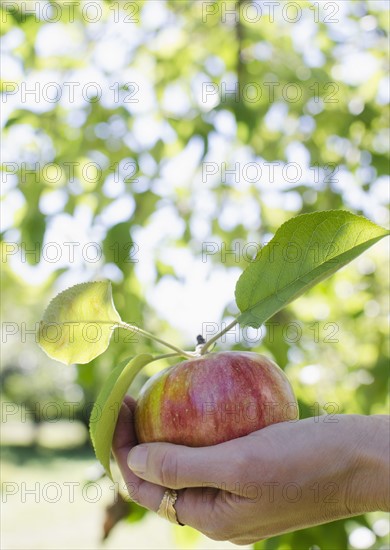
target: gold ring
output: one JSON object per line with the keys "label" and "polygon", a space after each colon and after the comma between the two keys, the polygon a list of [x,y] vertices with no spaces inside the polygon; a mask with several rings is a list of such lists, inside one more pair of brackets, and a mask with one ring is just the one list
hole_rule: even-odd
{"label": "gold ring", "polygon": [[157,513],[159,516],[175,524],[183,526],[183,524],[178,521],[176,510],[174,506],[178,496],[176,491],[172,489],[167,489],[164,494]]}

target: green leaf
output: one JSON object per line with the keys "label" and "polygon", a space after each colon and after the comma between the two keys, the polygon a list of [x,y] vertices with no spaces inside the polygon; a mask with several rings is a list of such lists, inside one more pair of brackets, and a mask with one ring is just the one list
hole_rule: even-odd
{"label": "green leaf", "polygon": [[124,397],[130,385],[140,370],[147,364],[153,360],[153,356],[149,354],[140,354],[129,361],[127,360],[123,363],[114,369],[102,387],[92,410],[90,420],[90,433],[96,456],[104,467],[111,480],[112,478],[110,467],[110,456],[113,436],[121,405]]}
{"label": "green leaf", "polygon": [[104,352],[107,348],[114,328],[121,319],[113,303],[111,285],[110,281],[97,282],[78,284],[69,288],[55,297],[50,303],[45,312],[38,331],[38,343],[48,356],[66,364],[77,363],[87,363]]}
{"label": "green leaf", "polygon": [[237,304],[242,313],[238,318],[239,323],[257,328],[278,311],[309,289],[341,268],[389,233],[386,229],[380,227],[365,218],[346,211],[333,210],[300,215],[289,220],[279,228],[273,238],[259,253],[257,257],[244,271],[237,282],[235,292]]}

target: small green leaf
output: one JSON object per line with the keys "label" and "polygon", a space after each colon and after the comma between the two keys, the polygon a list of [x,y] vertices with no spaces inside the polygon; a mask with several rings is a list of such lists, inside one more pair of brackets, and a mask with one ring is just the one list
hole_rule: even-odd
{"label": "small green leaf", "polygon": [[289,220],[279,228],[271,241],[263,247],[258,256],[244,271],[237,282],[235,293],[237,304],[242,313],[238,318],[239,323],[257,328],[274,314],[313,286],[331,275],[385,236],[389,235],[389,231],[360,216],[341,210],[339,211],[325,211],[299,215]]}
{"label": "small green leaf", "polygon": [[104,352],[107,348],[114,328],[121,319],[113,303],[111,285],[109,281],[78,284],[71,287],[57,295],[50,303],[45,312],[38,331],[38,343],[48,356],[66,364],[77,363],[83,364],[87,363]]}
{"label": "small green leaf", "polygon": [[113,436],[118,417],[121,404],[126,393],[130,385],[140,370],[147,364],[153,360],[153,356],[149,354],[140,354],[129,361],[127,360],[114,369],[102,387],[92,410],[90,420],[90,433],[96,456],[104,467],[111,480],[112,478],[110,467],[110,456]]}

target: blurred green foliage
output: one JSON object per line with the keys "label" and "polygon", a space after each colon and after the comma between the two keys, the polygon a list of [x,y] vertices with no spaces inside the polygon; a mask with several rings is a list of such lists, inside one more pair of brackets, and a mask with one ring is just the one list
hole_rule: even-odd
{"label": "blurred green foliage", "polygon": [[[243,10],[250,2],[236,3],[237,17],[222,14],[224,3],[177,1],[119,3],[102,1],[97,21],[75,1],[72,20],[67,9],[40,2],[39,14],[24,11],[20,2],[4,2],[1,7],[4,62],[2,85],[5,148],[2,162],[4,190],[3,271],[3,319],[7,330],[2,375],[3,397],[30,408],[39,422],[44,403],[77,401],[77,416],[87,424],[90,407],[103,380],[115,365],[129,355],[129,345],[120,332],[107,352],[90,364],[67,369],[52,362],[35,346],[34,328],[49,300],[61,289],[81,281],[112,278],[115,304],[122,318],[191,348],[196,344],[178,330],[148,296],[164,282],[188,283],[189,273],[177,268],[177,252],[187,251],[192,259],[202,263],[203,243],[226,243],[227,250],[239,243],[264,243],[283,221],[298,213],[344,207],[386,226],[388,158],[385,153],[389,110],[384,97],[388,23],[385,2],[327,3],[338,8],[334,18],[317,3],[300,2],[301,18],[292,22],[280,15],[272,19],[263,5],[260,19]],[[275,316],[259,342],[230,341],[220,347],[247,348],[269,353],[287,371],[298,395],[302,417],[329,412],[373,414],[388,412],[387,284],[386,245],[382,243]],[[351,522],[341,521],[285,535],[255,545],[265,549],[347,549]],[[208,279],[212,273],[239,274],[249,258],[217,254],[207,257]],[[98,243],[103,255],[99,261],[69,259],[69,242]],[[302,174],[298,181],[291,176],[270,181],[266,162],[282,167],[296,162]],[[135,339],[131,351],[161,352],[154,343]],[[223,320],[228,322],[235,310],[232,294],[227,292]],[[49,260],[47,244],[54,240],[63,256],[57,261]],[[262,166],[262,176],[255,181],[244,168],[249,162]],[[356,525],[372,527],[375,515],[353,519]],[[98,84],[83,97],[80,92],[92,81]],[[188,301],[213,300],[212,292]],[[70,101],[69,82],[75,83],[75,99]],[[239,161],[239,176],[223,173],[234,168]],[[134,395],[147,375],[142,375],[133,389]],[[40,83],[36,96],[26,92]],[[375,549],[385,541],[378,535]]]}

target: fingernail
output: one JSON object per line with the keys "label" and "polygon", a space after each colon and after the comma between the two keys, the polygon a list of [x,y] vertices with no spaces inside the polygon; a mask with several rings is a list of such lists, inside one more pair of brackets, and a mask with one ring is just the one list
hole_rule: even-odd
{"label": "fingernail", "polygon": [[135,472],[141,474],[146,471],[147,451],[147,446],[139,445],[134,448],[129,452],[127,462],[130,469]]}

